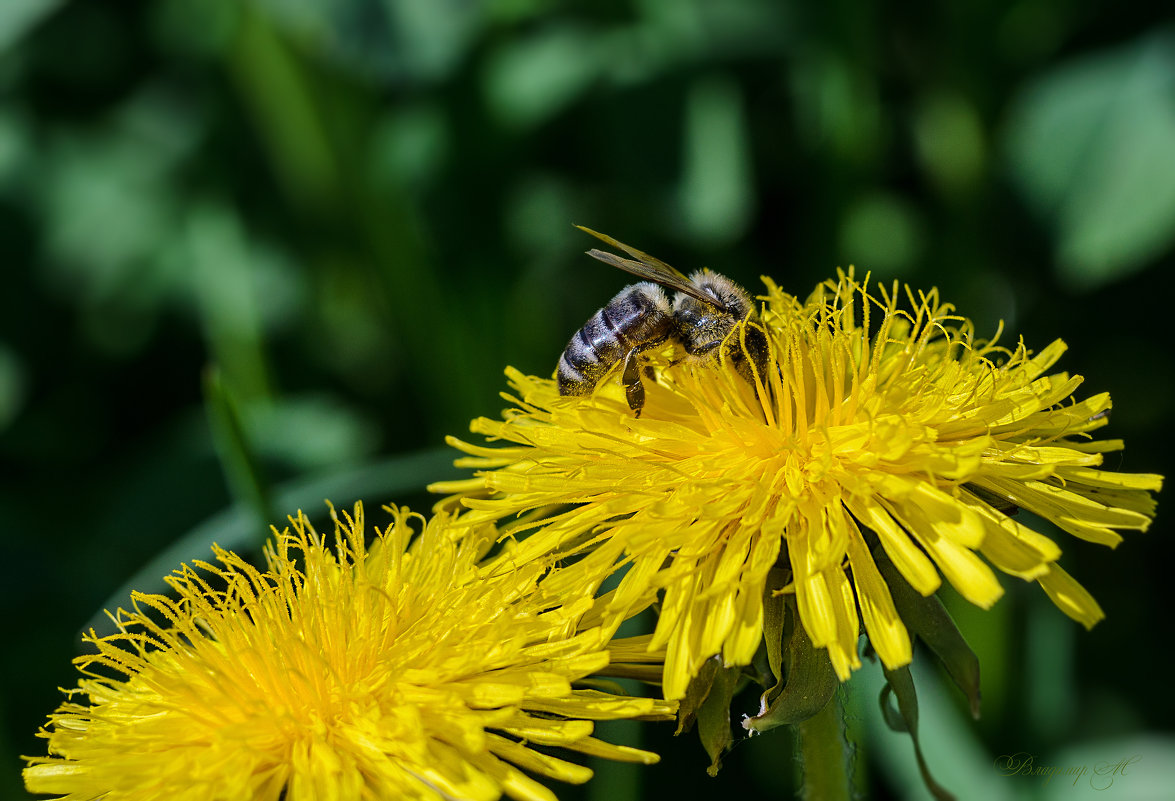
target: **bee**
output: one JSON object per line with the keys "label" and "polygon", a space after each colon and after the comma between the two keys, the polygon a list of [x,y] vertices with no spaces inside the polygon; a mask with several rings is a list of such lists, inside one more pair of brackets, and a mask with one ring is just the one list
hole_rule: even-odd
{"label": "bee", "polygon": [[[737,323],[758,321],[754,302],[745,289],[723,275],[703,269],[688,277],[664,262],[605,235],[581,226],[576,227],[633,257],[625,258],[593,248],[586,255],[647,280],[623,288],[570,339],[558,362],[557,381],[560,395],[588,395],[614,366],[623,360],[621,378],[629,406],[638,418],[644,405],[645,392],[641,377],[641,353],[668,342],[680,344],[689,359],[718,358],[720,348]],[[747,355],[762,376],[767,354],[766,336],[760,326],[748,325],[742,342],[736,338],[727,343],[727,354],[740,374],[753,382]],[[671,303],[661,287],[674,291]]]}

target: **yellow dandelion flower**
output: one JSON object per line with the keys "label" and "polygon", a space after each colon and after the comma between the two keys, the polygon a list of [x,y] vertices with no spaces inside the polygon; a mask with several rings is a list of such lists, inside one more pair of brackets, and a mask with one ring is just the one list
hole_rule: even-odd
{"label": "yellow dandelion flower", "polygon": [[[783,567],[787,586],[767,588],[794,594],[799,616],[814,646],[825,649],[842,681],[860,664],[857,647],[861,624],[884,664],[891,669],[911,661],[911,640],[870,549],[876,543],[918,593],[932,595],[945,577],[970,603],[989,608],[1003,593],[996,571],[1038,583],[1063,612],[1089,627],[1104,615],[1092,597],[1056,563],[1062,551],[1055,541],[1011,516],[1015,506],[1029,510],[1080,539],[1114,547],[1121,539],[1118,530],[1146,530],[1153,514],[1160,476],[1102,471],[1103,453],[1123,447],[1119,440],[1093,441],[1088,434],[1106,424],[1111,402],[1104,392],[1077,402],[1071,398],[1082,378],[1049,371],[1066,348],[1059,340],[1033,355],[1021,343],[1011,349],[975,339],[972,324],[931,293],[883,287],[872,293],[850,273],[822,285],[803,303],[768,281],[761,321],[737,325],[728,344],[742,343],[745,360],[675,361],[672,346],[649,355],[643,413],[632,415],[614,373],[589,397],[560,397],[554,381],[508,371],[513,405],[500,420],[476,419],[471,430],[499,443],[488,447],[450,440],[468,455],[457,464],[480,469],[475,478],[433,486],[469,506],[468,524],[503,520],[502,535],[519,537],[516,560],[583,553],[576,569],[602,574],[627,564],[629,569],[606,603],[613,622],[661,597],[653,647],[666,647],[664,697],[678,700],[706,660],[718,654],[727,666],[748,665],[763,639],[764,587],[772,567]],[[746,325],[762,326],[770,349],[764,371],[746,379]]]}
{"label": "yellow dandelion flower", "polygon": [[570,782],[584,782],[592,771],[530,746],[558,746],[585,754],[649,764],[656,755],[592,738],[593,719],[671,716],[672,706],[651,699],[615,697],[572,684],[608,664],[607,638],[597,630],[576,632],[576,609],[540,606],[533,590],[542,570],[536,564],[509,571],[481,563],[473,544],[459,541],[442,516],[415,526],[406,510],[390,509],[394,519],[369,550],[364,548],[362,507],[352,517],[336,518],[337,547],[328,548],[302,515],[267,548],[268,569],[260,572],[236,555],[216,548],[217,565],[184,566],[169,579],[179,599],[136,593],[133,612],[119,611],[116,635],[88,638],[98,653],[76,660],[85,678],[53,715],[45,731],[50,757],[32,758],[24,773],[27,789],[71,799],[289,799],[405,798],[410,799],[554,799],[554,793],[522,771]]}

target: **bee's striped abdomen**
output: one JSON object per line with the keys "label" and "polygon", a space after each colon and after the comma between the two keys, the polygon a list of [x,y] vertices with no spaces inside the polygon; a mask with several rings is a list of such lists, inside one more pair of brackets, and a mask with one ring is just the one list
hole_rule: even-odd
{"label": "bee's striped abdomen", "polygon": [[673,323],[668,302],[659,286],[651,283],[643,283],[626,287],[602,308],[571,338],[558,363],[557,376],[559,391],[563,395],[581,395],[589,393],[608,370],[633,350],[643,350],[665,341],[672,330]]}

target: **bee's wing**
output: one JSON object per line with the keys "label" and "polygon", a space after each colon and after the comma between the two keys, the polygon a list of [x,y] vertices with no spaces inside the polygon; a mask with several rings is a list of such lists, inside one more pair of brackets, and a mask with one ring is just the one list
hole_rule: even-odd
{"label": "bee's wing", "polygon": [[666,263],[644,252],[623,243],[609,236],[577,224],[577,228],[612,246],[625,252],[634,259],[647,265],[653,270],[663,271],[663,273],[674,277],[681,283],[688,285],[689,281],[686,276]]}
{"label": "bee's wing", "polygon": [[626,245],[608,236],[582,226],[575,226],[635,258],[629,259],[596,249],[588,251],[588,255],[610,265],[673,290],[679,291],[706,303],[725,310],[724,304],[695,287],[686,276],[666,263],[641,251]]}

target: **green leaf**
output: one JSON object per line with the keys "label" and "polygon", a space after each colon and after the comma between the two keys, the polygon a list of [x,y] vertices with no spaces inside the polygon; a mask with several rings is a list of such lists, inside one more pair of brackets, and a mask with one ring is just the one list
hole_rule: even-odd
{"label": "green leaf", "polygon": [[[941,672],[923,663],[910,666],[918,691],[918,725],[924,758],[948,783],[949,789],[965,788],[964,797],[987,801],[1012,801],[1020,796],[1014,784],[992,770],[993,759],[1000,751],[990,752],[978,736],[974,723],[953,699],[954,692]],[[917,801],[933,801],[933,796],[924,786],[917,757],[906,736],[895,734],[885,721],[877,701],[886,683],[884,672],[873,667],[855,671],[849,681],[846,703],[850,727],[858,726],[860,742],[867,744],[870,766],[870,781],[877,784],[886,783],[895,797]]]}
{"label": "green leaf", "polygon": [[540,124],[574,101],[598,76],[605,63],[599,45],[599,40],[588,32],[571,25],[549,25],[526,36],[514,37],[501,44],[489,58],[484,75],[484,89],[488,106],[499,120],[512,127],[525,128]]}
{"label": "green leaf", "polygon": [[1007,127],[1006,147],[1015,179],[1029,201],[1052,226],[1055,234],[1058,265],[1065,278],[1088,287],[1101,285],[1137,268],[1158,255],[1175,240],[1175,106],[1175,35],[1166,32],[1141,38],[1121,48],[1073,61],[1042,77],[1022,92],[1014,105]]}
{"label": "green leaf", "polygon": [[20,413],[28,395],[28,369],[18,354],[0,341],[0,432],[4,431],[8,426]]}
{"label": "green leaf", "polygon": [[351,405],[336,397],[316,394],[312,395],[284,396],[272,402],[262,401],[244,405],[241,410],[243,422],[253,448],[268,460],[277,460],[294,467],[297,473],[357,462],[372,456],[379,439],[377,424]]}
{"label": "green leaf", "polygon": [[[954,796],[934,780],[924,759],[918,735],[918,703],[913,678],[907,665],[892,671],[884,670],[887,683],[881,692],[879,700],[883,716],[888,726],[894,731],[910,734],[919,768],[926,787],[939,801],[954,801]],[[888,703],[891,696],[896,697],[898,706],[896,710]]]}
{"label": "green leaf", "polygon": [[807,720],[821,711],[832,697],[839,683],[825,649],[814,647],[800,621],[793,596],[782,596],[786,599],[784,607],[785,619],[783,639],[784,683],[777,696],[756,716],[745,719],[742,724],[750,732],[761,733],[782,725],[791,725]]}
{"label": "green leaf", "polygon": [[908,629],[925,643],[942,663],[954,683],[967,696],[972,716],[978,720],[981,700],[979,660],[967,643],[937,596],[924,597],[907,582],[879,545],[873,549],[873,558],[891,593],[896,610]]}
{"label": "green leaf", "polygon": [[754,200],[744,106],[738,85],[728,79],[712,76],[698,81],[690,89],[687,104],[683,146],[684,160],[679,193],[682,224],[693,240],[709,245],[725,244],[738,238],[746,228],[753,214]]}
{"label": "green leaf", "polygon": [[17,43],[46,17],[62,4],[62,0],[5,0],[0,6],[0,54]]}
{"label": "green leaf", "polygon": [[839,247],[849,262],[868,263],[871,271],[879,278],[901,275],[916,265],[926,246],[925,226],[918,208],[902,195],[890,192],[874,191],[862,196],[846,207],[838,236]]}

